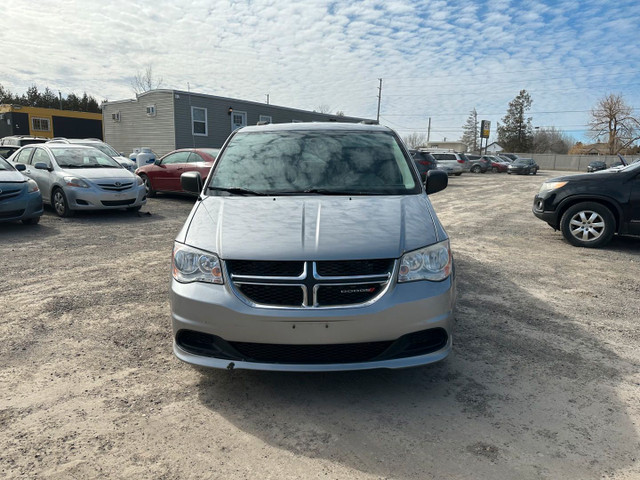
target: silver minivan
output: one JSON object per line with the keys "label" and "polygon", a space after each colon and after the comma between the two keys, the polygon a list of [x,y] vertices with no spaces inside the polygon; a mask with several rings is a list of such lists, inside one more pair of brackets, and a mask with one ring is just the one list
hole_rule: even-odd
{"label": "silver minivan", "polygon": [[42,193],[43,202],[52,205],[56,213],[62,217],[70,216],[77,210],[118,209],[139,210],[146,202],[146,190],[141,178],[127,170],[112,158],[94,147],[59,143],[24,146],[8,159],[16,165],[25,165],[22,173],[35,181]]}
{"label": "silver minivan", "polygon": [[447,174],[437,170],[429,171],[424,185],[407,151],[395,133],[383,126],[339,123],[294,123],[239,128],[228,138],[204,183],[197,171],[181,175],[182,188],[200,195],[174,243],[170,297],[175,356],[187,362],[207,367],[294,371],[320,371],[410,367],[443,360],[451,351],[455,298],[455,269],[447,235],[427,196],[447,187]]}

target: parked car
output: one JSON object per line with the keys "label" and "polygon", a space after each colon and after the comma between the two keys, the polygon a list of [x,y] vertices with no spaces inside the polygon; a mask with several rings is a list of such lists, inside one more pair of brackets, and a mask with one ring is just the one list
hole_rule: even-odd
{"label": "parked car", "polygon": [[198,149],[180,149],[169,153],[151,164],[140,167],[135,171],[142,179],[145,185],[147,196],[151,197],[155,196],[156,192],[184,192],[180,182],[180,177],[183,173],[193,171],[198,172],[204,180],[207,177],[220,149],[206,148],[200,148]]}
{"label": "parked car", "polygon": [[0,145],[0,156],[5,159],[9,158],[16,151],[21,147],[9,145]]}
{"label": "parked car", "polygon": [[438,170],[428,170],[426,185],[422,183],[396,133],[380,125],[325,123],[279,124],[245,127],[232,132],[205,183],[197,172],[185,172],[180,179],[186,191],[200,194],[173,247],[170,294],[175,356],[187,362],[208,367],[295,371],[323,371],[410,367],[442,360],[450,353],[455,297],[455,270],[447,236],[427,196],[446,187],[448,177]]}
{"label": "parked car", "polygon": [[491,171],[498,173],[507,172],[508,166],[511,163],[497,157],[489,155],[485,155],[481,157],[489,162]]}
{"label": "parked car", "polygon": [[94,147],[115,160],[128,170],[132,172],[136,170],[136,163],[121,154],[108,144],[98,139],[78,139],[56,138],[46,143],[60,143],[75,144]]}
{"label": "parked car", "polygon": [[44,143],[50,139],[43,137],[38,137],[27,135],[12,135],[10,136],[6,136],[0,139],[0,145],[4,146],[7,145],[20,147],[31,144]]}
{"label": "parked car", "polygon": [[529,158],[519,158],[516,160],[507,167],[507,174],[532,174],[536,175],[539,167],[533,159]]}
{"label": "parked car", "polygon": [[465,172],[470,172],[470,162],[463,153],[451,152],[444,153],[440,152],[430,152],[438,162],[438,164],[449,165],[455,169],[456,164],[461,168],[461,172],[455,171],[454,175],[458,176]]}
{"label": "parked car", "polygon": [[589,174],[570,175],[551,179],[543,183],[539,192],[534,198],[533,211],[535,216],[547,222],[552,228],[560,230],[567,241],[576,246],[589,247],[600,247],[609,242],[615,233],[640,235],[640,162],[616,170],[608,169]]}
{"label": "parked car", "polygon": [[24,167],[15,167],[5,159],[0,158],[0,222],[21,221],[25,224],[37,224],[43,212],[43,205],[41,193],[36,182],[26,177],[19,172]]}
{"label": "parked car", "polygon": [[52,205],[57,215],[64,217],[71,216],[77,210],[115,209],[124,208],[133,211],[139,210],[146,202],[146,192],[142,179],[122,166],[111,157],[92,147],[62,143],[49,144],[29,145],[21,148],[9,159],[19,168],[24,168],[24,174],[36,182],[41,191],[44,203]]}
{"label": "parked car", "polygon": [[491,162],[482,156],[476,155],[465,155],[470,162],[470,172],[475,173],[486,173],[491,167]]}
{"label": "parked car", "polygon": [[430,154],[425,152],[421,152],[417,150],[409,150],[409,152],[412,156],[414,162],[422,178],[423,182],[426,180],[426,175],[429,170],[437,169],[437,162],[434,157]]}
{"label": "parked car", "polygon": [[605,162],[601,161],[597,160],[599,161],[593,161],[588,164],[587,168],[587,172],[593,172],[601,170],[608,168]]}

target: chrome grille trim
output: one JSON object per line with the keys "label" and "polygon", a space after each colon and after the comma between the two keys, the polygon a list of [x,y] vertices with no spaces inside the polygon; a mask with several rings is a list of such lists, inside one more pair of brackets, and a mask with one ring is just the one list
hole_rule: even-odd
{"label": "chrome grille trim", "polygon": [[131,188],[134,184],[134,182],[121,183],[119,186],[115,185],[115,182],[111,183],[97,183],[98,186],[102,189],[108,191],[123,191]]}
{"label": "chrome grille trim", "polygon": [[[391,271],[385,274],[325,277],[318,274],[315,261],[305,261],[303,271],[300,276],[258,276],[235,274],[230,274],[224,261],[222,261],[224,273],[231,291],[242,301],[249,306],[256,308],[281,309],[285,310],[300,309],[328,309],[360,308],[373,304],[386,294],[393,283],[391,279],[396,278],[400,263],[395,259],[391,264]],[[303,303],[300,307],[258,303],[247,297],[236,287],[244,284],[272,286],[298,286],[302,288],[303,294]],[[373,297],[364,302],[324,306],[317,303],[319,289],[325,286],[351,286],[375,284],[376,282],[380,287],[379,292]],[[311,275],[307,274],[311,265]]]}

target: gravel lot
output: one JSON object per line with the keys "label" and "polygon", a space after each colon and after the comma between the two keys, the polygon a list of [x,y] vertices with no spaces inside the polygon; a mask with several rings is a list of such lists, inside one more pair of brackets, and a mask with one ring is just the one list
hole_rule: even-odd
{"label": "gravel lot", "polygon": [[573,247],[531,213],[532,198],[544,178],[561,174],[542,172],[536,176],[473,175],[451,178],[449,188],[431,198],[449,234],[457,263],[459,301],[453,354],[443,363],[408,370],[310,374],[201,370],[182,363],[172,356],[168,293],[169,263],[173,239],[191,208],[192,199],[170,196],[150,199],[141,216],[125,212],[87,213],[61,220],[48,209],[37,227],[0,224],[2,314],[1,319],[0,478],[247,479],[557,479],[640,479],[640,328],[640,238],[615,238],[605,250],[587,250]]}

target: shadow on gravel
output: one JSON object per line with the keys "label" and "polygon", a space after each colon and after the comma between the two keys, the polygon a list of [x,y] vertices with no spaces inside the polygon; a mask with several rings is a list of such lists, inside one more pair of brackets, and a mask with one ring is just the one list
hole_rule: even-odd
{"label": "shadow on gravel", "polygon": [[[407,370],[303,374],[239,371],[200,370],[199,394],[202,403],[242,430],[271,445],[298,455],[325,459],[375,476],[399,478],[599,478],[603,473],[633,466],[639,446],[637,433],[625,411],[626,405],[616,394],[616,387],[634,368],[576,322],[508,280],[502,274],[473,259],[458,259],[460,293],[453,355],[441,363]],[[216,428],[214,424],[197,426],[206,429]]]}

